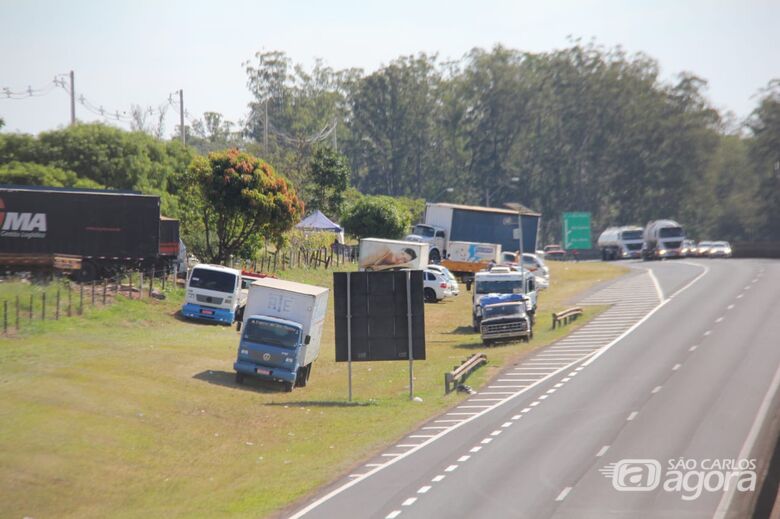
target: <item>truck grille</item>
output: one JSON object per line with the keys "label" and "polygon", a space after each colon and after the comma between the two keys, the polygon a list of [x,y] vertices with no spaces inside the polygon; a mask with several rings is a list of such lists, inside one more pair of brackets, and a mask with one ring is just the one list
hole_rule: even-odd
{"label": "truck grille", "polygon": [[518,322],[482,325],[482,331],[484,335],[501,334],[512,332],[523,332],[527,330],[527,322],[523,320]]}
{"label": "truck grille", "polygon": [[196,300],[200,303],[206,303],[218,305],[221,305],[223,301],[223,298],[217,297],[207,296],[200,294],[196,294]]}
{"label": "truck grille", "polygon": [[631,251],[636,251],[641,249],[643,244],[639,243],[631,243],[625,245],[626,248]]}
{"label": "truck grille", "polygon": [[681,248],[680,247],[683,241],[668,241],[664,243],[664,244],[666,248],[675,249]]}

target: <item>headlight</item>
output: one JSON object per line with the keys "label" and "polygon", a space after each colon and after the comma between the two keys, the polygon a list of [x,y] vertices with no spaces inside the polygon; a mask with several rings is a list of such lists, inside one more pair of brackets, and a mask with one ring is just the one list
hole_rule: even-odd
{"label": "headlight", "polygon": [[665,255],[667,251],[664,249],[660,249],[659,251],[659,255]]}

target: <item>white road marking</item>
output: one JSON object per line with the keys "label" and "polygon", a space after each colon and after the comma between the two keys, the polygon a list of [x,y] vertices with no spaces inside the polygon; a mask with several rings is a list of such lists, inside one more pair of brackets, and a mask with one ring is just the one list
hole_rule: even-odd
{"label": "white road marking", "polygon": [[395,510],[386,516],[386,519],[394,519],[400,515],[401,513],[401,511],[399,510]]}
{"label": "white road marking", "polygon": [[494,437],[499,435],[504,431],[500,430],[495,430],[489,434],[491,434],[491,436],[495,436]]}
{"label": "white road marking", "polygon": [[708,330],[704,332],[703,336],[705,336],[705,337],[710,335],[711,334],[711,330]]}
{"label": "white road marking", "polygon": [[633,421],[634,419],[638,414],[638,412],[636,411],[634,411],[628,416],[627,421]]}
{"label": "white road marking", "polygon": [[730,304],[727,306],[727,310],[732,310],[735,306],[734,304]]}
{"label": "white road marking", "polygon": [[449,465],[445,470],[445,472],[451,472],[457,469],[458,467],[458,465]]}
{"label": "white road marking", "polygon": [[461,419],[441,419],[439,420],[435,420],[434,423],[457,423],[463,420]]}
{"label": "white road marking", "polygon": [[563,377],[562,382],[567,382],[571,380],[571,378],[567,377],[565,378],[564,379]]}
{"label": "white road marking", "polygon": [[491,442],[492,440],[492,438],[486,438],[480,441],[481,444],[487,444]]}
{"label": "white road marking", "polygon": [[487,387],[490,389],[502,389],[519,388],[523,388],[528,386],[526,385],[492,385]]}
{"label": "white road marking", "polygon": [[600,457],[602,456],[608,451],[609,447],[610,446],[606,445],[602,447],[596,455],[596,457]]}
{"label": "white road marking", "polygon": [[735,298],[740,299],[744,297],[744,294],[740,294]]}
{"label": "white road marking", "polygon": [[347,476],[350,478],[356,477],[360,477],[364,475],[365,474],[351,474]]}
{"label": "white road marking", "polygon": [[549,395],[546,394],[538,396],[539,400],[543,400],[548,398]]}
{"label": "white road marking", "polygon": [[428,485],[421,487],[417,492],[418,494],[422,494],[427,493],[432,487],[429,485]]}
{"label": "white road marking", "polygon": [[693,352],[694,351],[698,348],[698,345],[694,345],[689,348],[689,351]]}
{"label": "white road marking", "polygon": [[439,482],[445,478],[446,476],[441,474],[439,475],[438,475],[433,478],[432,477],[432,482]]}
{"label": "white road marking", "polygon": [[382,453],[381,456],[384,457],[395,457],[400,456],[400,453]]}
{"label": "white road marking", "polygon": [[415,447],[418,445],[416,444],[397,444],[396,447],[403,448],[408,448]]}
{"label": "white road marking", "polygon": [[483,447],[479,446],[476,446],[471,449],[470,448],[470,452],[475,453],[479,451]]}
{"label": "white road marking", "polygon": [[532,409],[529,407],[527,407],[523,409],[522,408],[521,413],[526,413],[530,411]]}
{"label": "white road marking", "polygon": [[572,487],[565,487],[561,492],[555,500],[559,502],[564,500],[569,493],[572,489]]}
{"label": "white road marking", "polygon": [[719,323],[723,321],[724,319],[724,317],[722,316],[718,318],[715,321],[715,323]]}
{"label": "white road marking", "polygon": [[412,497],[407,499],[402,503],[402,506],[410,506],[415,503],[417,499],[416,497]]}
{"label": "white road marking", "polygon": [[557,391],[557,389],[553,388],[550,389],[545,393],[550,394],[551,394]]}
{"label": "white road marking", "polygon": [[662,388],[662,386],[658,385],[660,386],[656,386],[651,392],[653,394],[655,394],[659,392]]}
{"label": "white road marking", "polygon": [[540,402],[539,401],[535,401],[530,404],[529,403],[530,407],[534,407],[539,405]]}
{"label": "white road marking", "polygon": [[678,371],[681,366],[681,364],[677,363],[679,364],[675,364],[672,368],[673,371]]}
{"label": "white road marking", "polygon": [[561,383],[558,383],[554,385],[555,388],[559,388],[563,386],[565,384]]}
{"label": "white road marking", "polygon": [[369,467],[379,467],[383,465],[384,464],[374,463],[369,463],[364,466]]}
{"label": "white road marking", "polygon": [[511,426],[513,424],[510,420],[510,422],[506,422],[501,426],[504,428]]}
{"label": "white road marking", "polygon": [[463,456],[462,456],[456,461],[460,462],[464,462],[470,459],[470,455],[465,455]]}
{"label": "white road marking", "polygon": [[498,401],[505,400],[502,398],[473,398],[468,400],[470,402],[493,401]]}
{"label": "white road marking", "polygon": [[410,435],[409,438],[433,438],[437,435]]}

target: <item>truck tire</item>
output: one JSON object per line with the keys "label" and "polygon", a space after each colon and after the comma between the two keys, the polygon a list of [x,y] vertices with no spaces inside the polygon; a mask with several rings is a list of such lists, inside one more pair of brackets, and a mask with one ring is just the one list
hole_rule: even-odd
{"label": "truck tire", "polygon": [[283,385],[284,388],[284,392],[292,392],[294,387],[294,383],[292,382],[284,382]]}
{"label": "truck tire", "polygon": [[432,249],[429,254],[429,262],[432,263],[438,264],[440,262],[441,258],[440,252],[436,249]]}
{"label": "truck tire", "polygon": [[242,385],[244,381],[244,374],[239,372],[237,372],[235,378],[235,380],[238,385]]}
{"label": "truck tire", "polygon": [[88,261],[83,261],[80,269],[75,274],[76,281],[81,282],[89,282],[97,279],[98,269],[94,262]]}
{"label": "truck tire", "polygon": [[295,387],[306,387],[308,379],[309,372],[311,367],[311,364],[299,368],[296,376]]}
{"label": "truck tire", "polygon": [[424,295],[425,301],[430,303],[435,302],[437,302],[437,299],[435,291],[431,288],[425,288],[424,291]]}

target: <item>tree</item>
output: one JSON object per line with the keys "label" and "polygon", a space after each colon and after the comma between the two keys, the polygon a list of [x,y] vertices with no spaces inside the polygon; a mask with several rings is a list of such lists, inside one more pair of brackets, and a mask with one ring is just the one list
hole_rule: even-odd
{"label": "tree", "polygon": [[80,178],[73,172],[50,166],[46,166],[34,163],[13,161],[6,164],[0,165],[0,184],[26,185],[33,186],[67,187],[101,189],[103,186],[89,179]]}
{"label": "tree", "polygon": [[224,263],[230,256],[247,251],[247,245],[258,245],[263,238],[281,245],[284,232],[289,230],[302,217],[304,206],[288,182],[276,173],[270,165],[247,153],[231,150],[210,153],[207,157],[199,156],[192,160],[186,180],[185,196],[188,204],[186,221],[190,222],[197,217],[203,232],[203,248],[198,252],[211,262]]}
{"label": "tree", "polygon": [[763,221],[759,227],[762,240],[780,240],[780,214],[777,209],[780,205],[780,79],[775,79],[763,90],[759,105],[749,119],[748,125],[754,137],[751,142],[749,154],[755,173],[760,181],[759,190],[756,194],[759,201],[759,210]]}
{"label": "tree", "polygon": [[359,238],[372,237],[394,239],[400,238],[409,227],[411,218],[407,209],[399,205],[393,198],[386,196],[364,196],[346,210],[341,222],[348,233]]}
{"label": "tree", "polygon": [[309,191],[312,193],[308,206],[312,209],[318,209],[333,217],[337,218],[341,213],[345,198],[345,193],[349,185],[350,169],[347,158],[330,147],[320,147],[315,152],[309,164],[309,179],[313,185]]}

